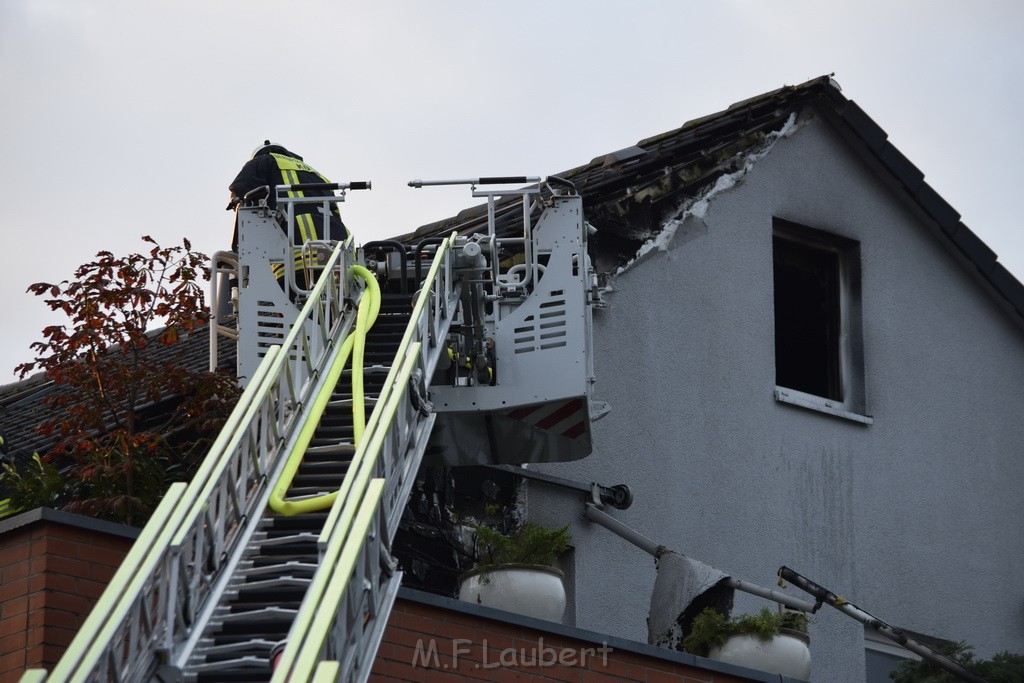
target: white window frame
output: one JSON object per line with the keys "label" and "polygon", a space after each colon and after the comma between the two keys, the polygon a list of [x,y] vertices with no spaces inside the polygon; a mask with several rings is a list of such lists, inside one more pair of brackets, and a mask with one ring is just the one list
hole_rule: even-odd
{"label": "white window frame", "polygon": [[[773,222],[773,237],[814,249],[831,252],[837,256],[838,270],[837,276],[839,315],[838,364],[841,400],[820,396],[777,384],[774,389],[774,398],[778,402],[823,413],[869,426],[874,421],[867,411],[863,355],[863,335],[861,309],[859,242],[777,218]],[[773,238],[773,274],[774,270],[774,242]]]}

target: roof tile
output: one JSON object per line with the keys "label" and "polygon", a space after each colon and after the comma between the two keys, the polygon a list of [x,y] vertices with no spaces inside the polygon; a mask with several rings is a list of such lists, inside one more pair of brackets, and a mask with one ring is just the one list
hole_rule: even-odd
{"label": "roof tile", "polygon": [[1024,316],[1024,289],[1012,274],[1001,263],[995,262],[993,266],[990,276],[993,283],[1004,295],[1018,313]]}
{"label": "roof tile", "polygon": [[[972,261],[980,272],[987,276],[991,274],[996,263],[997,255],[965,225],[960,224],[952,236],[954,244]],[[1003,296],[1010,300],[1010,293],[1004,291]],[[1017,286],[1022,287],[1018,281]]]}
{"label": "roof tile", "polygon": [[960,214],[947,202],[927,183],[923,183],[914,196],[916,200],[927,213],[935,219],[944,232],[951,235],[960,225]]}
{"label": "roof tile", "polygon": [[855,102],[851,100],[840,108],[840,116],[858,137],[862,139],[870,151],[876,154],[881,152],[886,142],[888,137],[884,130]]}
{"label": "roof tile", "polygon": [[882,163],[908,191],[913,196],[920,189],[924,181],[924,175],[912,162],[890,143],[886,142],[878,154],[878,158]]}

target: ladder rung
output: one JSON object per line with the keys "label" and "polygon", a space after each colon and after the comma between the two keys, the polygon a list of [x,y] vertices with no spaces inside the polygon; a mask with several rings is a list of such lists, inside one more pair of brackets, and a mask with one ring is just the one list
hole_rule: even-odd
{"label": "ladder rung", "polygon": [[336,491],[340,488],[340,482],[336,487],[321,486],[293,487],[289,489],[287,501],[295,501],[313,497],[317,497],[330,494]]}
{"label": "ladder rung", "polygon": [[254,649],[264,649],[268,650],[276,646],[281,641],[271,641],[257,638],[250,640],[219,644],[207,643],[201,640],[202,650],[202,654],[207,657],[214,655],[223,655],[238,652],[242,652]]}
{"label": "ladder rung", "polygon": [[238,585],[232,592],[235,594],[245,591],[282,587],[304,587],[308,586],[311,580],[310,578],[287,576],[280,576],[280,577],[246,582]]}
{"label": "ladder rung", "polygon": [[278,565],[256,566],[236,570],[236,574],[243,577],[263,576],[276,573],[282,571],[303,571],[314,575],[319,566],[315,564],[302,562],[297,560],[289,560]]}
{"label": "ladder rung", "polygon": [[339,444],[323,445],[306,447],[306,453],[323,454],[337,454],[354,455],[356,448],[353,444],[341,443]]}
{"label": "ladder rung", "polygon": [[266,537],[258,539],[254,539],[250,541],[250,547],[264,548],[274,546],[278,546],[287,545],[293,543],[302,543],[314,541],[319,537],[319,533],[303,531],[298,533],[286,536],[276,537]]}
{"label": "ladder rung", "polygon": [[211,619],[211,623],[222,625],[226,623],[265,622],[291,622],[297,613],[296,609],[283,608],[276,606],[269,606],[249,611],[223,613]]}
{"label": "ladder rung", "polygon": [[242,657],[233,659],[228,659],[212,662],[207,662],[197,663],[189,667],[193,671],[197,673],[243,668],[256,668],[267,669],[270,664],[269,657],[260,657],[252,655],[247,655]]}

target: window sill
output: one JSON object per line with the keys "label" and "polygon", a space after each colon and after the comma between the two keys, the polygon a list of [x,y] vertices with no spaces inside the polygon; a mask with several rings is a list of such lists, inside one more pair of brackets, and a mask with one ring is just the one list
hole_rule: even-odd
{"label": "window sill", "polygon": [[869,425],[874,423],[871,416],[859,414],[845,409],[843,405],[821,397],[777,386],[774,391],[774,396],[776,401],[823,413],[862,424]]}

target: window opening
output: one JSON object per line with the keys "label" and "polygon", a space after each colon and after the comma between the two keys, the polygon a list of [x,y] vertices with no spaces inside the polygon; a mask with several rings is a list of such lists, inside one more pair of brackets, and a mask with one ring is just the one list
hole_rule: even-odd
{"label": "window opening", "polygon": [[840,359],[840,338],[839,255],[832,251],[819,249],[774,236],[774,276],[776,385],[843,402],[843,392]]}
{"label": "window opening", "polygon": [[776,400],[869,424],[873,421],[866,413],[861,315],[859,243],[849,239],[775,218],[773,226],[773,265],[776,387]]}

